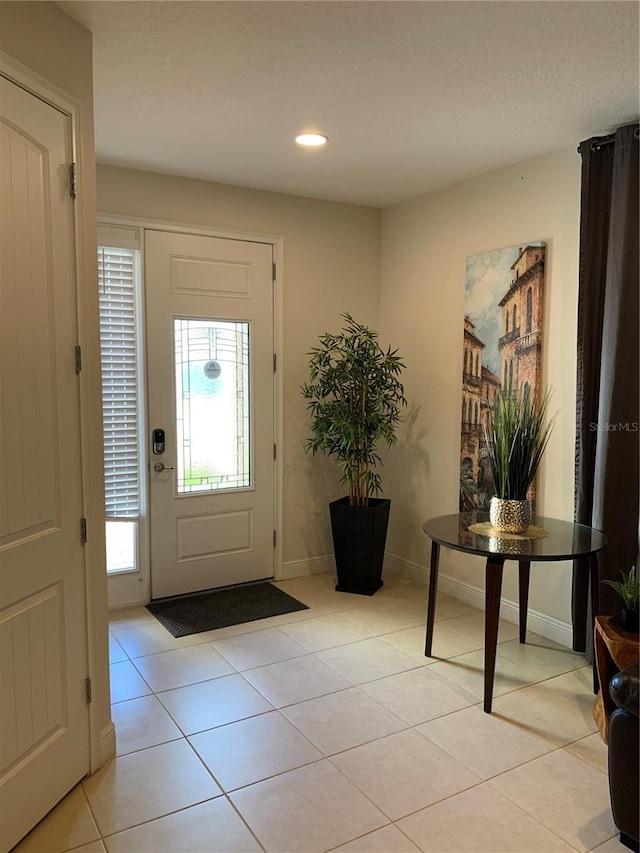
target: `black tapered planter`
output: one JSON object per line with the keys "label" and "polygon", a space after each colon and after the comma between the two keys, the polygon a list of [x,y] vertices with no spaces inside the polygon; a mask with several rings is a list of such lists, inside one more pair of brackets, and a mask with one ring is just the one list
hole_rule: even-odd
{"label": "black tapered planter", "polygon": [[625,631],[636,634],[639,633],[639,613],[638,609],[634,610],[630,610],[623,607],[621,610],[621,615],[622,627]]}
{"label": "black tapered planter", "polygon": [[390,505],[390,500],[371,498],[368,506],[350,506],[348,496],[330,503],[330,510],[333,539],[338,581],[334,590],[365,595],[372,595],[383,585],[382,572]]}

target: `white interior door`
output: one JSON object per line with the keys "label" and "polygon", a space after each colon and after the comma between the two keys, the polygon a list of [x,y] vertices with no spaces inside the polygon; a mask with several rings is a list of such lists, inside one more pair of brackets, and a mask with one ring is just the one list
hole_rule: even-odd
{"label": "white interior door", "polygon": [[78,386],[73,353],[77,341],[72,200],[69,193],[70,133],[68,117],[11,82],[0,77],[0,196],[1,200],[0,265],[0,850],[9,850],[89,769],[89,723],[85,692],[87,661],[84,568],[80,531],[82,507]]}
{"label": "white interior door", "polygon": [[151,591],[153,599],[273,577],[274,482],[273,303],[272,246],[265,244],[153,231],[145,234],[145,269],[149,427],[152,432],[150,462]]}

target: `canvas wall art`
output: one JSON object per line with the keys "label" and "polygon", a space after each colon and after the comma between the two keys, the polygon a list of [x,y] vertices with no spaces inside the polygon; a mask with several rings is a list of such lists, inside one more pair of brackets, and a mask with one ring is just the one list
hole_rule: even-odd
{"label": "canvas wall art", "polygon": [[520,395],[528,387],[533,394],[540,390],[544,292],[545,246],[544,242],[533,242],[523,245],[468,256],[466,262],[465,301],[463,348],[460,478],[460,511],[487,510],[494,492],[484,433],[488,409],[499,392],[504,389]]}

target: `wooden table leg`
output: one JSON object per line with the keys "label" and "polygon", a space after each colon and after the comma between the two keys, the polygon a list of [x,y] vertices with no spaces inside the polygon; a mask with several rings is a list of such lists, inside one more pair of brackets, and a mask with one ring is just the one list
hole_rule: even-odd
{"label": "wooden table leg", "polygon": [[591,608],[591,631],[594,638],[593,659],[593,691],[596,695],[600,688],[597,665],[595,643],[595,617],[599,615],[599,581],[598,558],[597,552],[588,556],[590,586]]}
{"label": "wooden table leg", "polygon": [[495,670],[500,602],[504,558],[494,557],[488,557],[486,564],[485,595],[485,633],[484,700],[484,711],[490,714],[492,705],[492,698]]}
{"label": "wooden table leg", "polygon": [[530,572],[530,562],[526,561],[519,561],[519,642],[522,644],[526,643],[526,634],[529,590]]}
{"label": "wooden table leg", "polygon": [[439,561],[440,545],[434,541],[432,543],[428,599],[425,650],[425,656],[431,656],[435,613]]}

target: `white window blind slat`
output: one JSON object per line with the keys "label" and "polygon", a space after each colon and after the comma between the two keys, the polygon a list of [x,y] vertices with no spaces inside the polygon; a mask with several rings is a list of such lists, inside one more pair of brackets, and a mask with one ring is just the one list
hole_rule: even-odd
{"label": "white window blind slat", "polygon": [[135,250],[99,247],[99,294],[104,436],[106,515],[108,519],[133,519],[139,516],[139,443],[137,344],[136,336]]}

